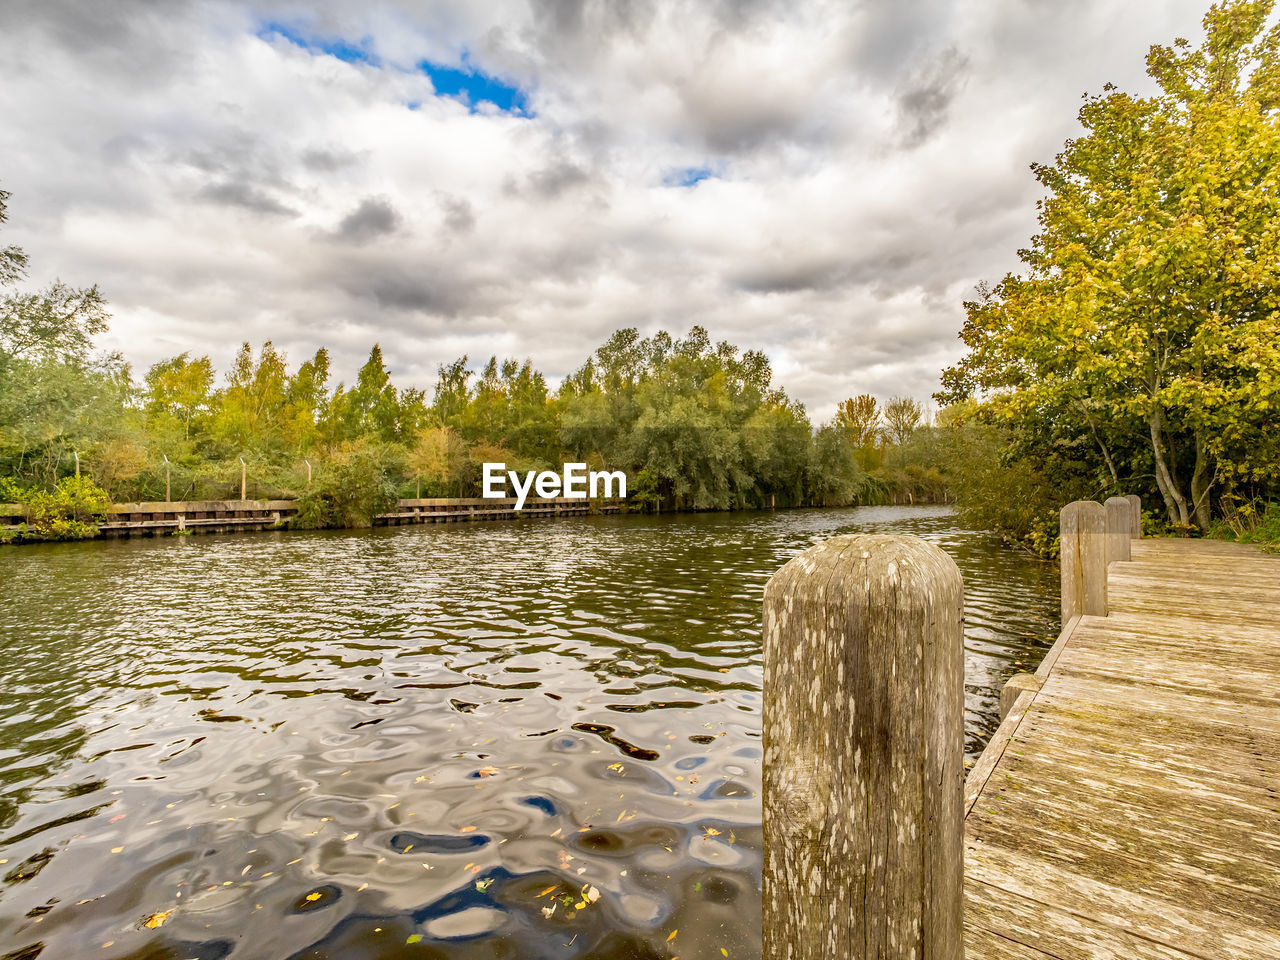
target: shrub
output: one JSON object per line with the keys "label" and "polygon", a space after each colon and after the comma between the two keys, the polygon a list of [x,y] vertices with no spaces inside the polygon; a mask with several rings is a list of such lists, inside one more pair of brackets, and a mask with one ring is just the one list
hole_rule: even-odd
{"label": "shrub", "polygon": [[393,469],[396,465],[394,452],[388,445],[357,442],[347,446],[317,470],[313,487],[297,499],[297,512],[290,521],[290,527],[307,529],[371,527],[376,516],[393,508],[398,501],[397,487],[392,478]]}
{"label": "shrub", "polygon": [[94,520],[106,513],[111,504],[108,493],[87,477],[70,477],[62,480],[52,492],[38,491],[30,493],[26,501],[26,531],[20,536],[24,539],[51,540],[74,540],[91,538],[97,535],[98,528]]}

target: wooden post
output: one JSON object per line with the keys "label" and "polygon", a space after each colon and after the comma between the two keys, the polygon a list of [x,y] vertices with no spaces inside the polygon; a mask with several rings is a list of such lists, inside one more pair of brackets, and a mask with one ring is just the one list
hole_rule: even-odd
{"label": "wooden post", "polygon": [[80,459],[77,451],[73,451],[73,455],[75,460],[75,474],[76,478],[80,478]]}
{"label": "wooden post", "polygon": [[1142,539],[1141,516],[1141,500],[1139,496],[1134,494],[1130,494],[1125,498],[1130,502],[1131,508],[1131,513],[1130,517],[1131,525],[1131,539]]}
{"label": "wooden post", "polygon": [[307,468],[307,488],[310,489],[312,482],[312,467],[309,460],[303,460]]}
{"label": "wooden post", "polygon": [[246,488],[247,468],[243,458],[239,458],[242,465],[242,472],[240,498],[242,502],[246,500]]}
{"label": "wooden post", "polygon": [[1000,716],[1002,720],[1007,716],[1017,699],[1023,692],[1039,690],[1043,683],[1043,678],[1031,673],[1020,672],[1012,675],[1001,689],[1000,704]]}
{"label": "wooden post", "polygon": [[1109,566],[1112,562],[1121,561],[1126,562],[1130,560],[1131,525],[1130,512],[1132,508],[1129,500],[1124,497],[1111,497],[1106,500],[1104,507],[1106,512],[1105,565]]}
{"label": "wooden post", "polygon": [[791,559],[767,584],[764,598],[763,955],[770,960],[851,960],[855,958],[963,960],[963,585],[957,566],[944,551],[914,536],[856,535],[835,537]]}
{"label": "wooden post", "polygon": [[1060,514],[1061,570],[1061,616],[1064,624],[1077,615],[1105,616],[1107,611],[1106,600],[1106,510],[1103,505],[1092,501],[1075,501],[1065,506]]}
{"label": "wooden post", "polygon": [[166,470],[166,502],[171,502],[171,465],[166,455],[164,455],[164,459]]}

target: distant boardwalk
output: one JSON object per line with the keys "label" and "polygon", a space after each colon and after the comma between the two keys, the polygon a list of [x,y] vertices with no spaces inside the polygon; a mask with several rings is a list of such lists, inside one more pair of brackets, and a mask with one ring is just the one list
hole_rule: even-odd
{"label": "distant boardwalk", "polygon": [[1112,564],[1105,588],[1109,615],[1073,617],[1039,672],[1044,685],[1021,694],[967,780],[965,800],[966,946],[969,960],[1101,958],[1280,958],[1280,559],[1243,546],[1209,541],[1133,540],[1131,561]]}

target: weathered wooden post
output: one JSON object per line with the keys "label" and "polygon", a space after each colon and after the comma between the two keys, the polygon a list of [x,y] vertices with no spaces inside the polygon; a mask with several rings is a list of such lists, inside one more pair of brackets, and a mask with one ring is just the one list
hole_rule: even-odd
{"label": "weathered wooden post", "polygon": [[307,468],[307,483],[306,483],[308,490],[311,486],[312,482],[312,466],[308,458],[303,460]]}
{"label": "weathered wooden post", "polygon": [[73,451],[73,455],[75,460],[75,474],[76,478],[80,478],[80,459],[77,451]]}
{"label": "weathered wooden post", "polygon": [[241,482],[240,499],[243,503],[247,498],[246,493],[247,467],[242,457],[239,458],[242,465],[242,475]]}
{"label": "weathered wooden post", "polygon": [[1130,548],[1131,536],[1130,501],[1125,497],[1112,497],[1105,500],[1104,507],[1106,515],[1105,556],[1104,568],[1117,561],[1129,561],[1131,557]]}
{"label": "weathered wooden post", "polygon": [[1000,704],[1000,716],[1002,720],[1006,717],[1021,694],[1030,691],[1038,691],[1043,684],[1043,678],[1032,673],[1020,672],[1014,674],[1009,678],[1001,689]]}
{"label": "weathered wooden post", "polygon": [[1061,573],[1061,612],[1063,624],[1073,617],[1080,615],[1105,616],[1107,612],[1106,599],[1106,510],[1102,504],[1092,501],[1075,501],[1065,506],[1060,513]]}
{"label": "weathered wooden post", "polygon": [[167,455],[163,455],[166,471],[166,502],[171,502],[171,466],[170,461],[168,461]]}
{"label": "weathered wooden post", "polygon": [[1131,508],[1130,520],[1131,522],[1131,539],[1142,539],[1141,514],[1141,500],[1139,496],[1135,494],[1130,494],[1125,497],[1130,502]]}
{"label": "weathered wooden post", "polygon": [[960,960],[963,956],[963,586],[957,566],[943,550],[912,536],[859,535],[835,537],[795,557],[770,579],[764,596],[764,807],[763,954],[769,960],[853,960],[857,958]]}

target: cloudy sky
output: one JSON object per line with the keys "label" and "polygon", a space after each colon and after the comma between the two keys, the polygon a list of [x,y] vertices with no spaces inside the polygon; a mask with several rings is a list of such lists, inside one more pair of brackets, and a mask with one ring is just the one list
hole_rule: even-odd
{"label": "cloudy sky", "polygon": [[1197,35],[1206,0],[494,0],[284,2],[0,0],[0,187],[13,192],[2,243],[20,243],[32,258],[32,282],[100,283],[116,318],[104,346],[121,349],[139,372],[160,358],[191,350],[224,368],[239,342],[272,339],[296,363],[322,344],[333,351],[337,376],[349,378],[377,340],[398,383],[431,388],[437,364],[462,354],[528,357],[554,379],[570,371],[615,328],[682,331],[698,322],[716,338],[767,351],[779,380],[821,420],[841,398],[860,392],[927,396],[957,352],[962,303],[978,280],[1000,278],[1033,231],[1036,188],[1027,164],[1049,159],[1073,132],[1081,95],[1111,80],[1130,90],[1149,90],[1142,60],[1150,43]]}

